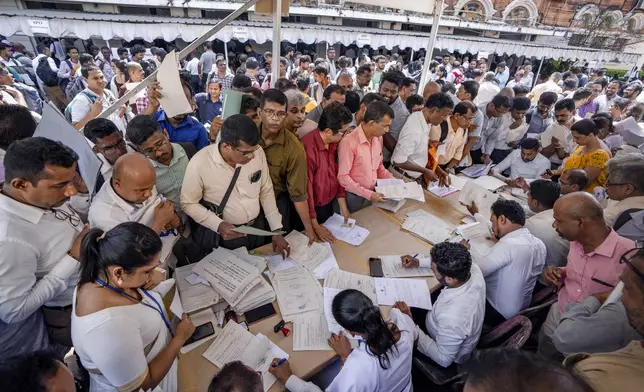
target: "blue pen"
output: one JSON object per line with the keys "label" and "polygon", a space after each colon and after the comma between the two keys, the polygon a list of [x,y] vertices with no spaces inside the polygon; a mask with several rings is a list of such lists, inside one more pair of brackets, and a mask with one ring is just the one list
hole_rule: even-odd
{"label": "blue pen", "polygon": [[273,364],[272,365],[273,368],[275,368],[279,366],[288,360],[285,358],[281,358],[283,359],[280,359],[277,363]]}
{"label": "blue pen", "polygon": [[417,254],[415,254],[412,258],[416,259],[415,258],[419,255]]}

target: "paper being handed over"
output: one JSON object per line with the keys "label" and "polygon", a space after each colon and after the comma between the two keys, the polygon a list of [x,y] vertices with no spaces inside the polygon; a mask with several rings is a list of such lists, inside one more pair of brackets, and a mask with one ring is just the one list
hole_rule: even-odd
{"label": "paper being handed over", "polygon": [[159,101],[165,112],[167,118],[171,118],[179,115],[193,112],[193,109],[184,92],[179,75],[178,63],[175,51],[174,50],[167,54],[158,69],[157,78],[161,88],[161,97]]}

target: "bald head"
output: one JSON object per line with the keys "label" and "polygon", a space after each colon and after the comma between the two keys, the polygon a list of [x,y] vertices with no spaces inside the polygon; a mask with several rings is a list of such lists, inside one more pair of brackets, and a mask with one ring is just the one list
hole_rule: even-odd
{"label": "bald head", "polygon": [[119,158],[114,165],[112,180],[112,185],[116,193],[122,198],[128,202],[138,204],[142,203],[150,197],[156,181],[156,176],[154,168],[150,161],[143,155],[139,153],[127,153]]}
{"label": "bald head", "polygon": [[603,221],[603,209],[597,200],[590,194],[586,192],[575,192],[562,196],[555,204],[561,203],[561,209],[566,213],[571,215],[575,219],[581,219]]}
{"label": "bald head", "polygon": [[430,95],[432,95],[436,93],[441,92],[441,86],[437,83],[433,81],[429,81],[424,88],[423,93],[423,97],[426,102]]}
{"label": "bald head", "polygon": [[586,192],[573,192],[559,198],[555,204],[553,210],[554,221],[553,226],[559,235],[571,241],[577,241],[583,244],[595,238],[597,234],[606,230],[606,224],[603,217],[603,211],[600,205],[592,195]]}

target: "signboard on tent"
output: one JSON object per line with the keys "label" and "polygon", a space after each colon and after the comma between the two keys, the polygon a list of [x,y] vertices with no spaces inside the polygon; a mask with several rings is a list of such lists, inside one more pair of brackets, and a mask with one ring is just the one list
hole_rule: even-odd
{"label": "signboard on tent", "polygon": [[371,45],[372,36],[369,34],[363,33],[359,33],[356,39],[356,45],[359,47],[363,47],[367,45]]}
{"label": "signboard on tent", "polygon": [[32,34],[40,34],[44,35],[51,36],[51,32],[50,28],[49,21],[44,19],[29,19],[28,24],[31,30]]}
{"label": "signboard on tent", "polygon": [[397,9],[419,12],[429,14],[433,14],[435,0],[398,0],[394,3],[390,0],[352,0],[353,3],[358,3]]}
{"label": "signboard on tent", "polygon": [[245,42],[249,40],[249,30],[247,26],[232,26],[232,37],[236,39],[240,42]]}

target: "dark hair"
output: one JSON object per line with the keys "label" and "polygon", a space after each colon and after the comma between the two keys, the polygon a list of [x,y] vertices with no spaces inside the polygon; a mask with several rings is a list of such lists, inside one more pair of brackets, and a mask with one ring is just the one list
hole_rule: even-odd
{"label": "dark hair", "polygon": [[432,262],[435,263],[438,270],[442,275],[455,279],[463,283],[469,280],[471,273],[472,258],[468,249],[460,243],[444,242],[435,244],[430,253]]}
{"label": "dark hair", "polygon": [[468,80],[461,83],[461,88],[462,86],[465,91],[465,92],[471,95],[471,101],[473,101],[477,97],[480,84],[477,81],[473,80]]}
{"label": "dark hair", "polygon": [[281,91],[277,89],[273,88],[274,89],[269,89],[265,91],[262,95],[260,99],[260,108],[264,108],[266,102],[274,102],[281,105],[285,106],[286,109],[288,109],[288,101],[286,95]]}
{"label": "dark hair", "polygon": [[225,364],[223,367],[213,378],[208,388],[208,392],[263,392],[262,376],[258,372],[254,371],[240,361],[235,361]]}
{"label": "dark hair", "polygon": [[553,104],[558,101],[558,97],[557,93],[550,91],[546,92],[544,92],[539,98],[538,102],[549,106]]}
{"label": "dark hair", "polygon": [[389,357],[389,350],[396,349],[394,332],[390,329],[381,314],[378,306],[374,305],[368,297],[360,291],[352,289],[350,289],[339,292],[332,301],[332,314],[339,325],[346,329],[363,335],[368,352],[378,358],[380,366],[384,369],[388,369],[390,364]]}
{"label": "dark hair", "polygon": [[556,102],[554,107],[555,111],[565,109],[572,112],[575,111],[576,107],[574,100],[571,98],[566,98]]}
{"label": "dark hair", "polygon": [[327,129],[331,129],[336,135],[343,126],[352,122],[353,118],[352,114],[346,106],[337,102],[333,102],[324,108],[318,124],[318,128],[321,132]]}
{"label": "dark hair", "polygon": [[295,89],[296,87],[294,83],[288,79],[286,78],[279,78],[275,84],[274,89],[276,89],[279,91],[284,92],[291,89]]}
{"label": "dark hair", "polygon": [[79,56],[79,62],[81,66],[83,66],[91,62],[93,62],[94,59],[92,55],[90,54],[84,53]]}
{"label": "dark hair", "polygon": [[84,78],[88,78],[90,72],[102,72],[97,66],[93,65],[86,65],[81,67],[81,74]]}
{"label": "dark hair", "polygon": [[569,88],[567,89],[573,90],[577,88],[578,84],[578,80],[579,79],[570,77],[566,79],[565,79],[563,83],[564,88]]}
{"label": "dark hair", "polygon": [[42,137],[32,137],[20,140],[17,140],[10,144],[6,152],[4,160],[5,170],[5,182],[9,183],[15,178],[22,178],[36,186],[39,180],[44,177],[44,173],[45,166],[50,165],[66,168],[71,168],[78,159],[78,155],[73,150],[59,142]]}
{"label": "dark hair", "polygon": [[449,93],[455,94],[456,92],[456,88],[454,84],[450,82],[446,81],[444,81],[441,87],[441,92],[444,93],[451,92]]}
{"label": "dark hair", "polygon": [[146,51],[145,47],[141,46],[143,45],[135,45],[131,47],[133,48],[130,48],[130,54],[133,56],[140,53],[145,53]]}
{"label": "dark hair", "polygon": [[620,110],[620,111],[624,111],[630,104],[631,102],[629,99],[620,97],[613,100],[613,105],[617,106]]}
{"label": "dark hair", "polygon": [[475,105],[470,101],[460,101],[454,108],[453,113],[455,114],[466,115],[470,110],[473,114],[476,113],[478,109],[476,105]]}
{"label": "dark hair", "polygon": [[74,46],[69,46],[65,48],[65,53],[68,54],[69,54],[70,51],[76,49],[78,52],[78,49]]}
{"label": "dark hair", "polygon": [[644,88],[641,84],[637,83],[633,83],[626,87],[631,87],[636,91],[636,95],[638,95],[642,92]]}
{"label": "dark hair", "polygon": [[483,74],[481,69],[475,68],[477,69],[472,70],[471,72],[471,76],[472,78],[481,77],[482,75]]}
{"label": "dark hair", "polygon": [[93,143],[97,143],[98,139],[104,138],[120,131],[116,125],[110,120],[105,118],[96,118],[91,120],[87,123],[83,129],[83,133],[85,137]]}
{"label": "dark hair", "polygon": [[299,58],[299,60],[300,64],[305,63],[311,63],[311,57],[307,55],[304,55]]}
{"label": "dark hair", "polygon": [[296,50],[291,46],[287,46],[285,49],[284,53],[287,54],[291,52],[293,52]]}
{"label": "dark hair", "polygon": [[279,62],[280,60],[280,63],[286,66],[288,66],[288,60],[284,57],[280,57]]}
{"label": "dark hair", "polygon": [[498,218],[499,217],[503,216],[511,222],[523,226],[525,223],[525,211],[517,201],[499,198],[492,204],[491,209],[491,213]]}
{"label": "dark hair", "polygon": [[370,104],[367,107],[363,120],[366,123],[370,121],[374,121],[378,122],[382,120],[385,116],[389,116],[393,120],[395,116],[393,109],[386,103],[382,101],[375,101]]}
{"label": "dark hair", "polygon": [[137,115],[128,123],[126,131],[126,136],[129,141],[137,147],[139,147],[143,144],[156,132],[162,132],[162,130],[158,123],[152,116],[146,115]]}
{"label": "dark hair", "polygon": [[345,100],[344,106],[345,106],[349,109],[351,113],[355,113],[359,110],[360,104],[360,97],[358,93],[354,91],[350,90],[351,91],[346,91]]}
{"label": "dark hair", "polygon": [[322,74],[326,77],[329,73],[329,70],[324,66],[316,66],[313,71],[313,73]]}
{"label": "dark hair", "polygon": [[531,106],[531,101],[529,98],[525,97],[517,97],[513,99],[513,103],[512,108],[516,110],[528,110]]}
{"label": "dark hair", "polygon": [[118,55],[125,54],[129,54],[129,52],[127,48],[121,47],[117,49],[117,53]]}
{"label": "dark hair", "polygon": [[552,209],[560,194],[560,188],[558,183],[553,181],[542,179],[537,179],[530,183],[530,188],[529,192],[531,197],[536,200],[542,205],[548,209]]}
{"label": "dark hair", "polygon": [[246,75],[242,74],[238,74],[236,75],[235,75],[232,81],[232,87],[238,89],[240,89],[252,86],[252,82],[250,78]]}
{"label": "dark hair", "polygon": [[443,93],[435,93],[428,97],[427,101],[425,103],[425,107],[430,108],[434,108],[441,109],[448,108],[453,109],[454,105],[453,101],[447,94]]}
{"label": "dark hair", "polygon": [[32,137],[36,129],[37,125],[29,109],[20,105],[0,105],[0,148],[6,150],[13,142],[27,138]]}
{"label": "dark hair", "polygon": [[344,88],[336,84],[331,84],[325,88],[323,93],[323,97],[326,101],[330,99],[332,94],[334,93],[342,95],[343,95],[347,94]]}
{"label": "dark hair", "polygon": [[621,81],[617,79],[615,79],[611,80],[608,84],[614,83],[618,84],[619,88],[623,87],[622,86],[622,82]]}
{"label": "dark hair", "polygon": [[571,130],[580,134],[587,136],[591,134],[596,135],[599,133],[599,129],[594,121],[589,119],[583,119],[578,121],[572,125]]}
{"label": "dark hair", "polygon": [[307,92],[308,89],[310,85],[310,78],[305,76],[301,76],[296,79],[296,85],[298,90],[302,92]]}
{"label": "dark hair", "polygon": [[50,390],[47,384],[48,379],[55,378],[59,368],[66,366],[58,360],[58,356],[53,352],[47,351],[36,351],[16,355],[0,361],[0,389],[4,392],[46,392]]}
{"label": "dark hair", "polygon": [[240,110],[240,114],[244,115],[249,111],[258,109],[260,104],[259,99],[254,96],[244,95],[243,94],[241,101]]}
{"label": "dark hair", "polygon": [[414,107],[420,105],[424,106],[424,99],[421,95],[417,94],[412,94],[412,95],[408,97],[406,103],[405,101],[405,106],[406,106],[409,112],[411,112],[413,108]]}
{"label": "dark hair", "polygon": [[181,84],[183,89],[188,90],[191,97],[194,97],[195,94],[191,86],[186,80],[182,79],[180,79]]}
{"label": "dark hair", "polygon": [[569,173],[568,181],[572,185],[578,185],[579,189],[582,190],[586,188],[588,184],[589,180],[586,172],[582,169],[571,169],[563,171]]}
{"label": "dark hair", "polygon": [[376,93],[368,93],[363,96],[363,97],[360,102],[360,105],[364,105],[368,107],[372,102],[377,102],[375,101],[381,102],[385,102],[384,98],[383,97]]}
{"label": "dark hair", "polygon": [[497,94],[499,95],[494,96],[491,102],[496,108],[504,107],[509,109],[512,108],[513,103],[513,99],[512,98],[505,95]]}
{"label": "dark hair", "polygon": [[[528,87],[521,84],[517,84],[513,86],[512,89],[514,91],[515,95],[526,94],[530,92],[530,90]],[[540,98],[544,96],[545,93],[541,95]]]}
{"label": "dark hair", "polygon": [[249,57],[245,62],[245,65],[246,69],[258,69],[259,67],[259,63],[257,59],[253,57]]}
{"label": "dark hair", "polygon": [[371,69],[369,65],[366,64],[359,67],[356,72],[356,75],[360,75],[369,72],[370,74],[371,70]]}
{"label": "dark hair", "polygon": [[250,117],[241,114],[237,114],[231,116],[223,122],[221,133],[221,143],[224,143],[233,147],[238,147],[241,141],[250,146],[256,146],[260,140],[260,135],[257,127]]}
{"label": "dark hair", "polygon": [[402,82],[405,77],[400,71],[394,71],[389,71],[382,74],[381,77],[380,85],[382,86],[385,82],[389,82],[399,87],[402,85]]}
{"label": "dark hair", "polygon": [[601,112],[593,115],[592,114],[591,120],[594,121],[599,130],[603,128],[608,128],[609,133],[614,131],[613,120],[612,116],[608,113]]}
{"label": "dark hair", "polygon": [[127,63],[125,60],[113,59],[111,61],[121,72],[126,80],[129,80],[129,74],[127,70]]}
{"label": "dark hair", "polygon": [[521,149],[532,150],[538,150],[540,146],[540,143],[538,139],[535,139],[527,138],[522,141],[521,140],[520,147]]}
{"label": "dark hair", "polygon": [[153,257],[161,251],[162,245],[159,235],[150,228],[142,224],[134,222],[124,222],[106,232],[97,228],[91,229],[82,240],[80,256],[80,277],[78,285],[93,282],[103,274],[108,280],[107,267],[112,266],[118,266],[123,267],[126,273],[131,273],[137,268],[148,265]]}
{"label": "dark hair", "polygon": [[49,49],[49,47],[47,45],[40,43],[37,46],[37,52],[41,54],[44,54],[47,49]]}
{"label": "dark hair", "polygon": [[572,98],[575,101],[584,99],[590,97],[593,93],[591,89],[586,87],[583,87],[578,89],[573,93]]}
{"label": "dark hair", "polygon": [[415,79],[408,77],[403,78],[401,86],[402,87],[408,87],[412,85],[417,85],[417,83]]}

